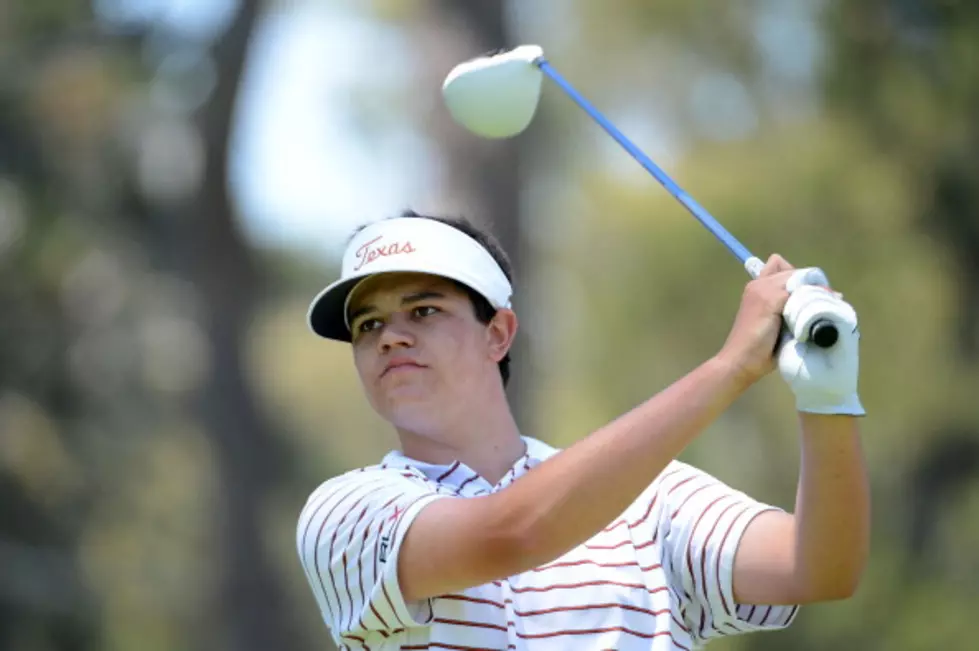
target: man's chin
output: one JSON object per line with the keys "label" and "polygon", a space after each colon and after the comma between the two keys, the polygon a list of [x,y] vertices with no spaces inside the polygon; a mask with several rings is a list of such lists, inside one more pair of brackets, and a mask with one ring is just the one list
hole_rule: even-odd
{"label": "man's chin", "polygon": [[389,403],[384,417],[397,428],[415,431],[426,431],[443,419],[444,403],[433,398],[430,393],[426,394],[422,392],[404,392]]}

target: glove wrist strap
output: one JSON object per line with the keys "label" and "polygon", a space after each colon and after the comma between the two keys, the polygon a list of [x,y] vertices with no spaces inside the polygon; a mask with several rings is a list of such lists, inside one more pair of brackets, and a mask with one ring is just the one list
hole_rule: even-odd
{"label": "glove wrist strap", "polygon": [[813,401],[804,399],[804,397],[797,397],[797,410],[801,412],[826,415],[836,415],[865,416],[866,412],[857,393],[853,393],[841,401]]}

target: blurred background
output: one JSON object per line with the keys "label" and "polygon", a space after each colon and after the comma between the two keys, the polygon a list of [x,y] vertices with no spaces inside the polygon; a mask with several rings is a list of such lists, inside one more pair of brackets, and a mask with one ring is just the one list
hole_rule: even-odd
{"label": "blurred background", "polygon": [[[551,84],[545,83],[541,111],[531,129],[512,141],[482,142],[454,124],[440,102],[441,79],[456,62],[499,47],[537,42],[556,67],[756,254],[781,253],[796,265],[820,265],[861,314],[865,446],[874,479],[874,533],[872,562],[857,596],[846,602],[806,607],[790,630],[714,642],[720,650],[974,650],[979,573],[979,4],[959,0],[515,1],[487,0],[6,0],[0,3],[0,649],[14,651],[332,649],[295,554],[295,520],[310,490],[335,473],[374,462],[397,442],[362,397],[347,347],[315,339],[304,323],[309,300],[337,273],[342,246],[353,227],[407,209],[469,216],[493,227],[515,260],[520,323],[510,394],[524,433],[564,447],[659,390],[720,348],[747,280],[736,261],[622,150]],[[792,397],[776,375],[760,383],[681,457],[761,499],[792,509],[799,461]]]}

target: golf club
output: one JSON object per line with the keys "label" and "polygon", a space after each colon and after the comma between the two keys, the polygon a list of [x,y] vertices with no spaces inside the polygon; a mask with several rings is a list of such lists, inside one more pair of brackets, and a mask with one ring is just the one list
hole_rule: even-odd
{"label": "golf club", "polygon": [[[458,122],[478,135],[489,138],[509,137],[521,132],[528,126],[536,110],[540,92],[540,72],[549,78],[621,146],[734,255],[753,278],[758,276],[764,265],[763,261],[752,253],[633,143],[565,79],[544,56],[542,48],[534,45],[524,45],[509,51],[494,53],[459,64],[449,73],[443,85],[443,94],[449,111]],[[839,337],[837,327],[830,319],[818,317],[803,329],[807,339],[823,349],[833,346]]]}

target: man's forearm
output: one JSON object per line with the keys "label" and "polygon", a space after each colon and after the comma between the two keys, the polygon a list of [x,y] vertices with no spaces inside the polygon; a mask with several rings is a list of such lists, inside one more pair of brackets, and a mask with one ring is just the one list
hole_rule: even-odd
{"label": "man's forearm", "polygon": [[798,577],[803,594],[816,599],[846,598],[855,591],[867,559],[870,534],[870,489],[859,436],[858,419],[853,417],[820,415],[802,413],[800,417],[802,432],[801,468],[795,512]]}
{"label": "man's forearm", "polygon": [[708,361],[663,391],[542,464],[508,489],[497,494],[506,521],[500,525],[518,534],[523,562],[529,566],[549,561],[586,540],[607,525],[626,508],[695,437],[735,401],[746,387],[734,367],[716,358]]}

